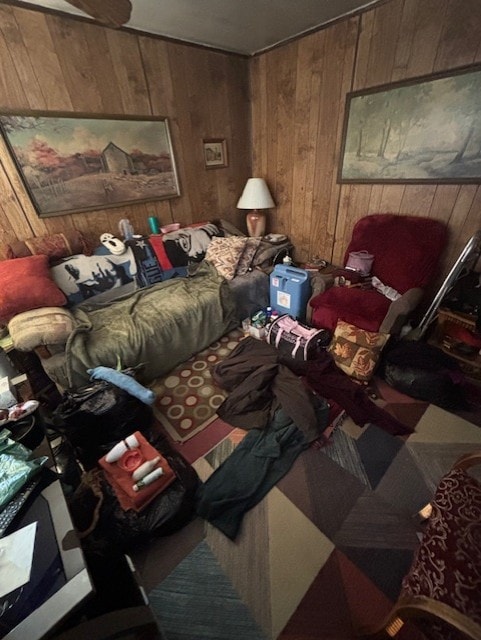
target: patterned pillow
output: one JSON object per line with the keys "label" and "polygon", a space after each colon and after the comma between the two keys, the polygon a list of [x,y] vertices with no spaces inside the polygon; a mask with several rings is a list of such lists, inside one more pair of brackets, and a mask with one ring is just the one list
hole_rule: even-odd
{"label": "patterned pillow", "polygon": [[256,253],[260,244],[261,240],[260,238],[245,238],[245,243],[244,250],[241,255],[238,263],[235,275],[244,275],[249,272],[249,270],[251,267]]}
{"label": "patterned pillow", "polygon": [[227,280],[231,280],[235,276],[238,263],[241,256],[244,250],[247,238],[235,237],[216,237],[211,240],[204,259],[209,262],[215,267],[219,274]]}
{"label": "patterned pillow", "polygon": [[372,377],[382,349],[389,339],[389,334],[366,331],[343,321],[339,320],[335,329],[332,341],[328,348],[337,366],[349,376],[363,382],[368,382]]}
{"label": "patterned pillow", "polygon": [[81,232],[76,230],[67,230],[61,233],[57,233],[29,238],[21,241],[14,241],[6,247],[7,258],[13,258],[26,257],[32,255],[44,254],[48,256],[50,264],[57,260],[78,253],[83,253],[86,255],[91,255],[92,251],[87,241]]}
{"label": "patterned pillow", "polygon": [[109,253],[103,253],[106,249],[103,247],[98,249],[94,255],[87,256],[83,254],[76,254],[64,259],[50,269],[50,274],[57,285],[63,292],[67,298],[69,306],[73,306],[97,295],[132,282],[137,270],[134,255],[130,247],[122,255],[116,255]]}

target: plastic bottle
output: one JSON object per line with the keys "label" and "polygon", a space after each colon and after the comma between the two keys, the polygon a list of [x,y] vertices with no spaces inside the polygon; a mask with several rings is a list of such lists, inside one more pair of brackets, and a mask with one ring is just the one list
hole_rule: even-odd
{"label": "plastic bottle", "polygon": [[288,266],[292,265],[292,258],[288,255],[286,255],[283,259],[283,261],[282,261],[284,265]]}
{"label": "plastic bottle", "polygon": [[142,479],[146,476],[152,471],[153,471],[157,464],[160,460],[160,456],[158,456],[153,459],[145,462],[138,467],[132,474],[132,479],[136,482]]}
{"label": "plastic bottle", "polygon": [[151,472],[145,476],[135,484],[133,486],[133,490],[137,492],[142,488],[150,484],[159,478],[164,474],[163,469],[160,467],[155,469]]}
{"label": "plastic bottle", "polygon": [[105,456],[105,461],[109,463],[117,462],[128,449],[138,448],[140,446],[138,441],[134,434],[132,434],[125,439],[116,444]]}

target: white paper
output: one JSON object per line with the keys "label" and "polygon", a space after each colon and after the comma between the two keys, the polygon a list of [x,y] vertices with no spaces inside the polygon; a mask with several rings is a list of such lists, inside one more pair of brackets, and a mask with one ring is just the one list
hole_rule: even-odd
{"label": "white paper", "polygon": [[9,377],[5,376],[0,379],[0,408],[7,408],[11,406],[17,402],[16,398],[10,383]]}
{"label": "white paper", "polygon": [[0,598],[4,596],[27,583],[30,579],[35,539],[36,534],[37,522],[34,522],[11,534],[5,537],[0,539]]}

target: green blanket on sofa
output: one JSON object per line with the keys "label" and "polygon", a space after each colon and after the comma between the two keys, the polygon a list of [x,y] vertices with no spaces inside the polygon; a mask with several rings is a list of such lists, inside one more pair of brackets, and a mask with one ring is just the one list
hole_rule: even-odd
{"label": "green blanket on sofa", "polygon": [[227,283],[212,266],[203,262],[192,276],[165,281],[134,292],[110,302],[86,302],[78,306],[73,313],[79,325],[69,337],[66,347],[66,371],[69,387],[79,387],[89,382],[87,369],[102,365],[116,369],[119,362],[122,368],[143,365],[138,377],[139,381],[145,384],[162,375],[214,342],[237,324],[235,317],[235,305]]}

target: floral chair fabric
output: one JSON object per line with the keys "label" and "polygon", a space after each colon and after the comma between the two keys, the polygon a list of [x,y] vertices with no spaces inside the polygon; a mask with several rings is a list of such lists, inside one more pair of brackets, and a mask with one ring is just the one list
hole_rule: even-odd
{"label": "floral chair fabric", "polygon": [[431,510],[420,545],[415,555],[410,569],[403,581],[400,595],[387,619],[381,626],[370,632],[363,631],[362,637],[371,639],[394,637],[403,628],[404,622],[409,621],[429,640],[481,640],[481,483],[466,470],[481,462],[481,452],[468,454],[459,459],[439,483],[430,506]]}

